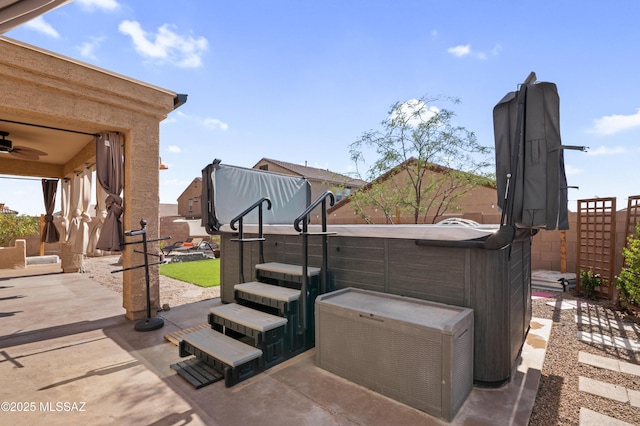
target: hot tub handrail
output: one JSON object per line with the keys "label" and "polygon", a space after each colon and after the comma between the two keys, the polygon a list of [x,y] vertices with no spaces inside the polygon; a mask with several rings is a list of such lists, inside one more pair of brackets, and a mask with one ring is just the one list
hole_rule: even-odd
{"label": "hot tub handrail", "polygon": [[[319,205],[322,204],[322,232],[326,232],[326,199],[329,198],[330,202],[329,206],[333,206],[335,203],[335,198],[334,194],[330,191],[326,191],[307,207],[304,212],[299,215],[294,221],[293,226],[297,232],[307,232],[307,227],[310,213]],[[300,223],[303,222],[303,229],[300,228]]]}
{"label": "hot tub handrail", "polygon": [[[309,215],[319,204],[321,207],[322,241],[322,256],[320,292],[323,293],[327,291],[328,283],[328,248],[327,217],[326,213],[327,209],[327,197],[331,206],[335,205],[335,195],[330,191],[326,191],[305,209],[306,210],[295,219],[293,225],[296,231],[301,233],[303,240],[302,244],[303,248],[303,256],[301,294],[299,306],[300,311],[298,327],[298,333],[302,334],[306,332],[308,326],[307,317],[309,299],[308,282],[308,238],[309,234],[308,229]],[[299,227],[302,221],[302,229]]]}
{"label": "hot tub handrail", "polygon": [[[230,221],[229,225],[232,230],[238,230],[238,238],[233,240],[240,243],[239,250],[239,279],[241,283],[245,283],[243,266],[244,250],[243,251],[244,243],[248,242],[259,241],[259,258],[261,263],[264,263],[263,240],[264,242],[263,227],[263,205],[266,201],[268,211],[272,208],[271,200],[267,197],[262,197]],[[258,238],[244,239],[243,218],[256,208],[258,208]],[[236,223],[238,223],[238,228],[236,228]]]}

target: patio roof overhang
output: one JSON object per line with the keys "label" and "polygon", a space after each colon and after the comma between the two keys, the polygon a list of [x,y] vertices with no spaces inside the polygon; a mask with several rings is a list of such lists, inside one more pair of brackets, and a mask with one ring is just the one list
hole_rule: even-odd
{"label": "patio roof overhang", "polygon": [[[158,209],[159,199],[159,124],[167,115],[186,101],[186,96],[139,81],[5,37],[0,35],[0,125],[0,131],[8,132],[13,145],[36,149],[45,153],[38,159],[22,159],[10,154],[0,154],[0,174],[37,177],[58,178],[68,177],[95,164],[95,144],[93,134],[106,131],[118,132],[123,136],[124,176],[124,211],[122,219],[125,229],[138,229],[141,218],[147,220],[147,233],[152,236],[157,236],[159,225]],[[146,310],[146,301],[144,271],[134,270],[123,273],[123,304],[130,319],[143,318]],[[140,263],[140,258],[128,245],[123,254],[124,268]],[[158,271],[154,268],[151,272],[151,299],[158,300]],[[63,252],[63,269],[65,269],[65,257]]]}
{"label": "patio roof overhang", "polygon": [[0,0],[0,35],[18,26],[35,18],[56,8],[72,1],[73,0]]}

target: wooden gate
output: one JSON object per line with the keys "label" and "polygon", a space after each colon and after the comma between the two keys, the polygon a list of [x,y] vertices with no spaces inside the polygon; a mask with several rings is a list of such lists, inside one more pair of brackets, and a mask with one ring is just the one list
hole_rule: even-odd
{"label": "wooden gate", "polygon": [[[577,260],[578,271],[590,271],[599,275],[603,279],[601,287],[595,289],[600,296],[613,299],[615,286],[614,279],[615,258],[616,210],[616,197],[611,198],[601,198],[578,200],[578,216],[577,237],[578,241]],[[577,278],[577,289],[581,290],[579,272]]]}

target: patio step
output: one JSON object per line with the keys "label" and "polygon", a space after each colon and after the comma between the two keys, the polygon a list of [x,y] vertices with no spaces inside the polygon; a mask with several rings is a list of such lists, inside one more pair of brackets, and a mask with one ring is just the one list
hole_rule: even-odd
{"label": "patio step", "polygon": [[236,300],[251,302],[260,305],[277,309],[283,317],[289,306],[293,303],[298,301],[300,296],[300,291],[295,289],[253,281],[255,282],[251,282],[238,284],[234,285]]}
{"label": "patio step", "polygon": [[[257,264],[255,267],[257,277],[259,281],[268,280],[275,280],[281,285],[285,285],[288,283],[294,283],[301,284],[303,275],[302,266],[275,262]],[[319,277],[321,269],[316,267],[307,267],[307,276],[316,279]]]}
{"label": "patio step", "polygon": [[302,266],[273,262],[256,265],[258,281],[236,284],[234,288],[236,302],[210,308],[208,319],[211,329],[198,330],[185,335],[179,344],[180,356],[195,355],[195,359],[172,365],[173,369],[195,386],[200,387],[213,382],[214,378],[207,369],[212,369],[225,377],[225,384],[229,387],[314,346],[313,301],[317,295],[320,278],[320,268],[307,267],[307,293],[309,308],[306,312],[309,328],[301,329],[301,289],[303,270]]}
{"label": "patio step", "polygon": [[263,351],[263,361],[265,366],[273,365],[283,360],[287,354],[289,346],[285,337],[289,331],[287,327],[288,319],[235,303],[219,306],[210,309],[209,322],[214,330],[245,342]]}
{"label": "patio step", "polygon": [[[179,356],[184,357],[192,354],[199,360],[210,368],[224,376],[226,386],[229,387],[259,372],[263,367],[262,357],[264,353],[259,349],[211,329],[203,329],[184,335],[179,345]],[[182,369],[188,371],[186,375],[172,365],[172,368],[196,387],[197,380],[190,380],[186,377],[194,374],[183,367]],[[216,376],[210,372],[211,376]]]}
{"label": "patio step", "polygon": [[287,350],[293,355],[300,353],[312,346],[308,336],[298,334],[295,329],[299,322],[300,308],[299,301],[301,293],[299,289],[293,289],[286,287],[258,282],[250,282],[235,285],[235,298],[238,304],[246,306],[276,315],[287,319],[287,332],[285,338]]}
{"label": "patio step", "polygon": [[241,327],[249,330],[243,335],[252,336],[255,332],[262,333],[287,325],[287,319],[234,303],[225,305],[217,306],[210,309],[209,320],[210,325],[219,324],[225,327],[232,326],[238,328],[234,331],[240,331]]}

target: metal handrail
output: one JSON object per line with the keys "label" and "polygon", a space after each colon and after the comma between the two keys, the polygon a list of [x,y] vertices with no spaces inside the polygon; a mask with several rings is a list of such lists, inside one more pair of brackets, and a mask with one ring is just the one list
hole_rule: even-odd
{"label": "metal handrail", "polygon": [[[312,211],[320,204],[322,204],[322,218],[323,232],[326,232],[326,199],[330,197],[330,206],[333,206],[335,203],[335,196],[331,191],[327,191],[319,197],[301,214],[295,219],[293,225],[297,232],[306,232],[308,221],[308,217]],[[304,230],[300,229],[300,223],[304,220],[303,226]]]}
{"label": "metal handrail", "polygon": [[[293,225],[297,232],[301,233],[303,240],[303,261],[302,270],[301,299],[299,304],[300,310],[298,329],[298,334],[302,334],[306,332],[308,326],[307,321],[308,301],[309,297],[308,284],[308,238],[309,234],[308,229],[309,215],[318,205],[322,205],[321,211],[322,237],[322,255],[321,278],[321,293],[326,292],[328,285],[328,244],[327,221],[326,213],[327,209],[326,201],[329,197],[331,207],[335,204],[335,196],[331,191],[327,191],[319,197],[301,214],[295,219]],[[302,221],[302,229],[299,227]]]}
{"label": "metal handrail", "polygon": [[[263,231],[263,203],[267,202],[267,210],[270,210],[272,206],[271,200],[267,197],[263,197],[232,219],[229,224],[232,230],[238,230],[239,237],[237,241],[240,243],[239,250],[239,279],[241,284],[245,282],[243,267],[244,251],[243,249],[244,243],[249,241],[244,238],[243,221],[244,217],[247,215],[257,207],[258,209],[258,230],[259,254],[260,263],[264,263],[263,240],[264,240]],[[239,228],[236,228],[236,223],[239,223]],[[251,241],[256,241],[256,239],[252,239]]]}

